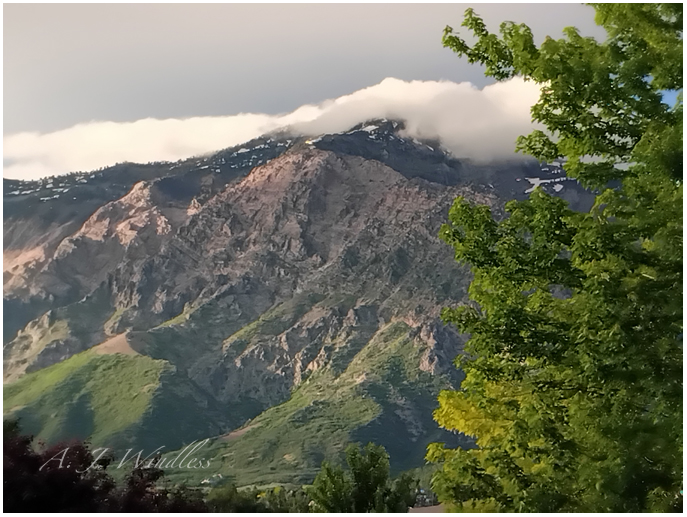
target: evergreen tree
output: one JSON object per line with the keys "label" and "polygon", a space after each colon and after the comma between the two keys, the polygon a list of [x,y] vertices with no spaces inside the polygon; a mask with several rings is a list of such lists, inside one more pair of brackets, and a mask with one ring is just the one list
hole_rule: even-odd
{"label": "evergreen tree", "polygon": [[[443,310],[443,320],[472,335],[457,363],[467,375],[459,391],[442,391],[435,417],[440,425],[476,437],[477,449],[453,450],[436,443],[429,447],[428,458],[443,464],[432,483],[441,500],[456,509],[478,511],[670,511],[682,507],[682,4],[595,4],[597,21],[609,34],[602,44],[567,27],[563,40],[546,39],[538,48],[528,26],[502,23],[499,36],[488,32],[482,20],[469,8],[463,23],[477,41],[470,46],[448,26],[442,42],[459,55],[486,66],[486,74],[502,81],[518,75],[541,85],[541,97],[532,110],[533,119],[544,127],[518,139],[517,149],[546,162],[563,158],[568,175],[600,193],[589,213],[572,212],[563,201],[536,188],[528,201],[506,203],[506,216],[497,221],[486,206],[474,206],[458,198],[439,236],[455,249],[456,260],[471,265],[474,278],[469,290],[472,304]],[[662,90],[680,91],[675,107],[662,102]]]}

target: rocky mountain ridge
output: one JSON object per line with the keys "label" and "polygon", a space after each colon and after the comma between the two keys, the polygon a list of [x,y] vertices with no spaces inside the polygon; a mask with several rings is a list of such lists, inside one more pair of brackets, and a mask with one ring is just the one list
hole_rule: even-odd
{"label": "rocky mountain ridge", "polygon": [[[312,418],[288,417],[282,427],[330,422],[342,448],[346,439],[374,434],[380,422],[393,422],[394,433],[377,437],[392,450],[421,450],[429,440],[443,438],[432,422],[429,404],[441,386],[457,385],[459,374],[451,364],[464,339],[437,320],[441,307],[465,300],[469,273],[454,262],[451,251],[436,236],[454,198],[459,195],[501,211],[503,200],[522,196],[537,183],[581,206],[591,199],[556,165],[522,161],[480,165],[457,159],[433,143],[405,137],[401,123],[383,120],[364,123],[341,134],[313,138],[270,135],[200,160],[139,167],[118,176],[114,171],[77,179],[68,192],[94,188],[90,206],[46,195],[47,184],[13,187],[5,211],[5,257],[11,259],[5,273],[5,320],[13,319],[15,335],[5,333],[4,359],[5,381],[33,383],[57,363],[71,364],[85,352],[115,336],[123,336],[133,353],[162,362],[193,387],[193,397],[232,416],[221,421],[209,411],[207,426],[169,436],[170,448],[201,437],[199,429],[216,428],[221,435],[256,417],[260,426],[240,438],[255,447],[287,452],[258,463],[296,477],[322,458],[298,440],[301,432],[268,437],[270,426],[287,414],[276,410],[280,403],[301,416],[307,398]],[[131,444],[148,443],[151,430],[138,426],[136,431],[97,434]],[[257,461],[247,456],[230,467],[250,470]],[[22,407],[40,406],[51,391],[37,391],[38,397]],[[36,432],[53,439],[45,422],[35,422]],[[341,423],[334,414],[346,408],[354,413]],[[345,405],[357,400],[368,411],[359,413]],[[253,470],[256,481],[267,475],[260,467]],[[167,393],[163,376],[156,393]],[[415,387],[401,396],[403,386]],[[339,449],[323,446],[332,455]]]}

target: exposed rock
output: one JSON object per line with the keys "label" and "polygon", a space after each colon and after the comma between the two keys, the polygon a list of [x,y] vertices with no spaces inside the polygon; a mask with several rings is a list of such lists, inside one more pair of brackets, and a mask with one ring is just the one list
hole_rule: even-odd
{"label": "exposed rock", "polygon": [[[503,200],[524,195],[533,178],[546,188],[563,184],[562,168],[521,161],[479,166],[450,157],[437,143],[426,144],[405,139],[391,121],[309,141],[266,138],[184,166],[183,171],[164,163],[164,174],[129,181],[126,192],[103,201],[87,215],[57,217],[54,223],[36,222],[31,214],[17,212],[6,223],[5,303],[20,323],[4,348],[6,382],[53,363],[126,332],[127,351],[166,360],[194,386],[194,395],[222,405],[237,423],[286,400],[314,374],[325,370],[338,379],[370,352],[369,345],[395,323],[402,322],[418,375],[440,377],[455,385],[460,377],[452,363],[465,339],[439,321],[440,308],[465,301],[470,278],[468,270],[454,262],[452,250],[436,237],[453,201],[458,195],[501,211]],[[388,421],[403,426],[414,440],[426,435],[430,408],[417,408],[408,396],[389,387],[391,409],[366,428],[378,432]],[[568,180],[563,189],[552,189],[582,206],[590,197]],[[372,377],[357,371],[347,382],[366,390]],[[22,236],[19,226],[24,221],[31,236]]]}

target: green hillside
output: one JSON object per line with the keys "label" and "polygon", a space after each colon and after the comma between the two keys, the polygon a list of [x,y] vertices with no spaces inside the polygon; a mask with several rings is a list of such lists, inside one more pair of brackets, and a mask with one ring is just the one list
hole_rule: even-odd
{"label": "green hillside", "polygon": [[90,349],[60,363],[26,375],[16,382],[4,386],[4,414],[19,418],[22,429],[47,443],[54,443],[72,438],[89,439],[94,447],[109,447],[118,452],[130,447],[140,448],[175,447],[187,442],[232,427],[217,405],[167,362],[140,355],[100,354]]}
{"label": "green hillside", "polygon": [[[438,441],[459,445],[459,437],[438,428],[432,417],[439,390],[456,384],[457,379],[421,370],[420,365],[430,345],[406,322],[395,320],[381,325],[376,318],[368,320],[361,311],[359,321],[330,336],[324,346],[329,360],[319,368],[302,372],[302,381],[274,405],[254,399],[219,399],[181,369],[193,356],[213,347],[216,342],[231,361],[247,349],[270,350],[271,343],[297,322],[306,321],[309,314],[349,313],[356,301],[353,297],[304,294],[275,306],[221,341],[218,321],[225,318],[223,306],[214,304],[193,312],[187,324],[164,326],[152,332],[157,338],[135,348],[158,355],[158,359],[147,355],[101,354],[94,348],[59,363],[31,373],[4,387],[4,413],[19,417],[23,430],[50,444],[73,438],[87,439],[96,447],[110,447],[120,459],[129,448],[149,454],[164,445],[163,452],[179,450],[195,440],[212,439],[194,457],[210,459],[209,468],[163,468],[173,480],[198,485],[215,474],[234,478],[238,484],[299,484],[311,482],[324,459],[339,461],[348,442],[372,442],[383,445],[389,453],[394,473],[423,465],[427,443]],[[198,319],[204,320],[204,340],[183,335],[194,331]],[[164,456],[168,459],[179,455],[174,452]]]}
{"label": "green hillside", "polygon": [[[209,468],[198,469],[180,468],[165,470],[171,479],[197,484],[217,474],[234,478],[238,485],[300,484],[311,482],[324,459],[339,461],[346,446],[351,441],[365,442],[372,441],[384,445],[391,455],[392,469],[396,472],[422,465],[426,444],[436,440],[456,443],[456,437],[439,429],[431,418],[438,391],[447,385],[447,379],[425,373],[418,368],[422,348],[409,332],[411,328],[402,322],[393,322],[381,328],[339,375],[330,365],[315,372],[295,390],[289,400],[262,413],[240,429],[212,441],[192,456],[211,460]],[[177,452],[166,456],[170,462]]]}

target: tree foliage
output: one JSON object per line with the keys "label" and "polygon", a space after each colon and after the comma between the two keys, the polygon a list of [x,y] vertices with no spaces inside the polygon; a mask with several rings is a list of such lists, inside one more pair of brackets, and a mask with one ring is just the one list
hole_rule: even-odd
{"label": "tree foliage", "polygon": [[118,486],[106,470],[114,460],[113,454],[94,454],[87,443],[75,440],[48,447],[36,447],[31,436],[22,435],[17,420],[4,420],[3,425],[3,508],[9,512],[137,512],[142,513],[155,512],[304,513],[312,511],[343,512],[405,512],[415,503],[415,479],[407,473],[394,480],[389,477],[389,458],[384,448],[371,443],[361,452],[356,444],[347,449],[348,471],[332,467],[325,461],[312,487],[290,489],[276,487],[264,489],[252,488],[238,489],[232,482],[213,488],[207,493],[182,486],[165,487],[163,471],[144,463],[135,465],[122,484]]}
{"label": "tree foliage", "polygon": [[497,221],[486,206],[474,206],[458,198],[439,236],[454,248],[456,260],[469,264],[475,277],[469,291],[473,304],[443,310],[443,320],[472,335],[457,363],[467,374],[459,391],[442,391],[435,417],[441,426],[475,436],[478,449],[455,451],[433,443],[427,457],[444,465],[433,481],[441,500],[460,510],[515,511],[661,511],[682,509],[682,93],[673,108],[662,102],[661,90],[682,90],[682,4],[605,4],[596,6],[596,20],[609,34],[602,44],[567,27],[564,38],[535,45],[529,27],[508,22],[501,25],[500,36],[488,32],[483,21],[469,8],[462,23],[477,39],[471,47],[448,26],[442,41],[459,55],[486,66],[486,74],[502,81],[517,75],[541,84],[541,97],[532,110],[533,119],[545,127],[517,140],[517,149],[545,161],[563,157],[567,174],[599,192],[590,213],[571,212],[565,202],[536,188],[528,201],[506,203],[507,217]]}
{"label": "tree foliage", "polygon": [[405,513],[415,502],[415,481],[410,475],[404,474],[394,481],[390,479],[389,457],[383,447],[370,443],[361,452],[359,446],[352,444],[346,449],[346,457],[349,470],[345,471],[340,467],[334,467],[327,462],[323,463],[322,469],[307,492],[313,502],[313,511],[344,513],[392,512]]}
{"label": "tree foliage", "polygon": [[276,487],[264,490],[260,490],[256,488],[251,488],[239,490],[233,483],[213,488],[207,496],[207,503],[210,511],[220,513],[306,513],[310,511],[310,500],[304,489],[286,489],[282,487]]}
{"label": "tree foliage", "polygon": [[183,487],[161,488],[156,485],[164,473],[158,469],[135,468],[129,475],[124,486],[118,487],[106,470],[114,458],[106,455],[94,457],[87,444],[77,441],[66,442],[39,450],[34,449],[32,437],[21,435],[16,421],[5,421],[3,427],[3,509],[7,512],[29,512],[33,513],[56,512],[194,512],[207,511],[207,507],[199,494]]}
{"label": "tree foliage", "polygon": [[227,484],[212,489],[209,493],[207,499],[207,503],[210,511],[220,513],[263,513],[268,511],[266,505],[262,504],[258,499],[258,490],[247,490],[239,491],[234,484]]}
{"label": "tree foliage", "polygon": [[264,491],[259,494],[260,499],[264,504],[268,511],[275,513],[306,513],[310,511],[310,499],[307,494],[302,488],[294,489],[287,489],[283,487],[275,487]]}

